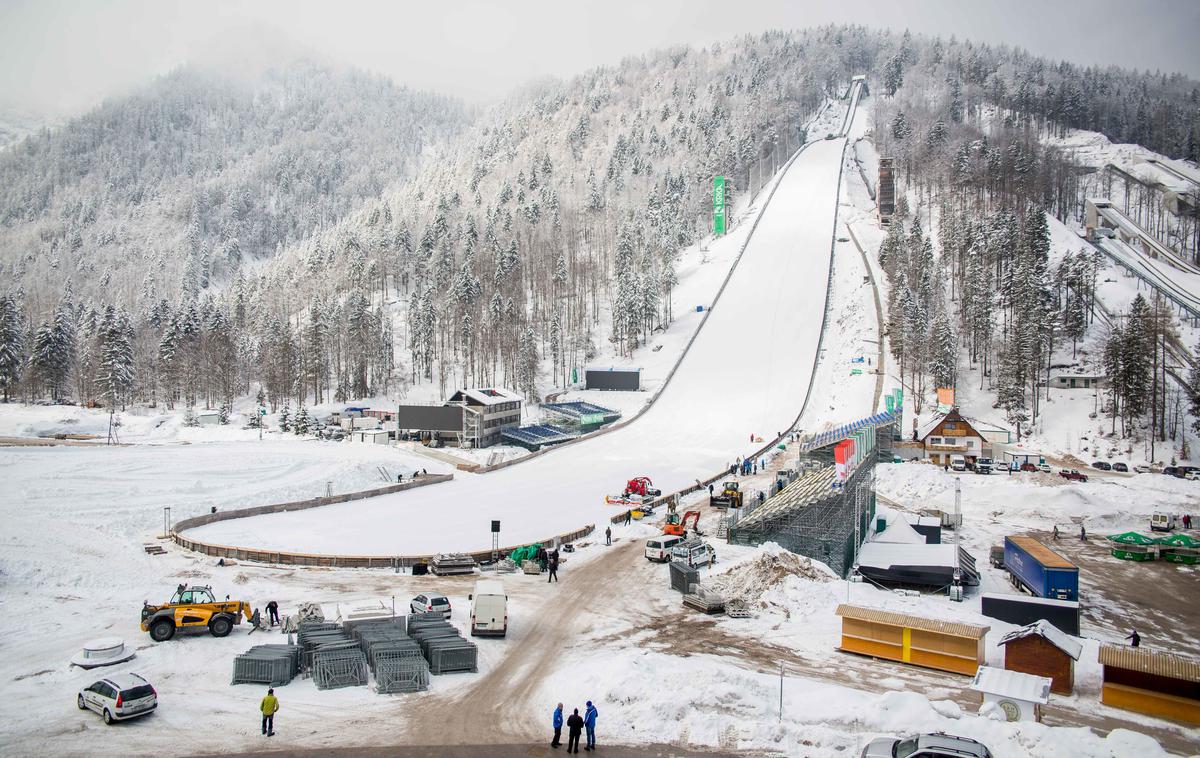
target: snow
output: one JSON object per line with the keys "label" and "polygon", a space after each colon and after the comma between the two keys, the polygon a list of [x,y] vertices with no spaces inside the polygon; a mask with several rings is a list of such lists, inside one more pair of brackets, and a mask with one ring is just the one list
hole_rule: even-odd
{"label": "snow", "polygon": [[[800,154],[782,179],[734,273],[659,400],[634,422],[613,432],[486,475],[459,474],[455,481],[422,490],[420,497],[387,496],[323,508],[216,523],[190,531],[189,537],[223,544],[314,553],[409,554],[488,548],[490,519],[500,519],[503,544],[522,544],[604,521],[616,511],[603,498],[633,475],[648,475],[666,492],[684,487],[727,466],[734,458],[754,452],[751,435],[769,438],[791,427],[806,391],[820,331],[834,209],[829,189],[836,184],[844,140],[821,140]],[[381,529],[401,512],[407,528],[400,530]]]}
{"label": "snow", "polygon": [[[183,428],[177,413],[123,413],[122,440],[136,445],[0,448],[0,577],[0,635],[7,665],[0,698],[23,704],[0,723],[0,746],[13,755],[44,752],[145,754],[179,752],[179,737],[205,725],[205,750],[233,752],[256,740],[255,710],[262,688],[228,685],[232,657],[253,644],[280,640],[246,633],[153,645],[137,627],[139,601],[163,597],[180,581],[204,583],[259,606],[272,598],[285,610],[313,600],[333,615],[371,603],[386,606],[433,587],[452,598],[454,624],[464,628],[474,577],[437,579],[378,571],[251,565],[216,567],[213,560],[169,546],[166,556],[143,555],[139,545],[160,530],[166,504],[176,519],[209,511],[313,497],[333,481],[336,493],[382,485],[377,466],[448,471],[450,465],[408,448],[324,442],[231,427]],[[1166,755],[1155,738],[1120,728],[1102,736],[1088,728],[1001,722],[975,713],[963,696],[966,680],[839,654],[837,604],[850,603],[951,621],[989,625],[987,663],[1001,663],[1000,637],[1017,628],[982,616],[976,593],[960,604],[936,595],[908,596],[834,578],[820,566],[769,545],[753,548],[717,544],[720,566],[701,570],[706,581],[755,597],[753,619],[678,617],[679,595],[666,588],[666,567],[650,567],[612,604],[564,608],[540,577],[504,576],[513,623],[508,640],[479,639],[480,673],[436,677],[429,693],[384,698],[362,687],[319,692],[308,679],[284,687],[280,749],[387,744],[430,699],[464,695],[532,634],[533,627],[580,618],[582,631],[519,698],[498,690],[532,724],[546,724],[554,703],[598,702],[600,744],[653,742],[804,756],[855,756],[872,737],[939,730],[980,739],[998,757]],[[767,436],[791,425],[812,375],[813,399],[800,421],[810,431],[874,411],[876,375],[849,376],[850,358],[879,350],[868,270],[884,286],[871,254],[880,236],[858,171],[846,171],[841,219],[868,248],[867,267],[852,242],[835,245],[828,337],[813,372],[823,302],[838,143],[814,144],[787,174],[726,291],[671,384],[645,416],[623,429],[484,477],[457,472],[455,483],[424,488],[419,495],[227,523],[229,540],[261,546],[272,538],[292,549],[314,546],[446,549],[484,545],[489,518],[503,518],[503,543],[538,537],[616,512],[600,505],[603,495],[636,474],[649,474],[666,490],[749,452],[748,434]],[[956,475],[922,464],[883,464],[877,470],[879,493],[905,509],[952,508],[955,478],[961,479],[964,527],[953,536],[979,559],[985,585],[1004,592],[985,552],[1006,533],[1087,519],[1089,530],[1144,528],[1151,511],[1194,512],[1196,483],[1150,474],[1076,484],[1038,474]],[[162,707],[153,717],[111,729],[75,710],[73,693],[98,677],[64,665],[85,639],[117,635],[137,648],[137,659],[122,668],[146,675],[159,689]],[[107,413],[79,408],[8,405],[0,409],[0,436],[74,433],[107,434]],[[1085,638],[1076,674],[1077,695],[1050,701],[1068,712],[1115,713],[1151,734],[1195,734],[1158,720],[1099,706],[1098,640]],[[563,584],[607,552],[594,543],[564,557]],[[608,407],[637,409],[645,393],[577,393]],[[659,532],[651,523],[614,527],[617,540],[641,540]],[[661,336],[681,349],[698,320]],[[721,642],[685,646],[692,631],[712,631]],[[710,251],[732,261],[737,231]],[[720,266],[705,265],[711,293],[724,275]],[[664,377],[673,360],[667,346],[655,353]],[[850,134],[860,134],[865,119],[855,118]],[[652,627],[662,617],[681,628]]]}

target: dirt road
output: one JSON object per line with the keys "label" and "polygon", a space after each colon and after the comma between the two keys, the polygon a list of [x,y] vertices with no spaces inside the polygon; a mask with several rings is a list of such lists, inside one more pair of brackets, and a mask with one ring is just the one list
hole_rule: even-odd
{"label": "dirt road", "polygon": [[563,570],[557,591],[547,596],[531,616],[539,620],[520,641],[512,645],[500,663],[464,693],[422,698],[407,711],[403,741],[407,744],[527,744],[545,737],[546,724],[530,724],[527,719],[527,705],[562,653],[587,634],[591,617],[602,608],[621,608],[620,595],[637,581],[637,574],[646,562],[638,560],[641,546],[639,542],[629,541],[609,549],[607,554],[571,571]]}

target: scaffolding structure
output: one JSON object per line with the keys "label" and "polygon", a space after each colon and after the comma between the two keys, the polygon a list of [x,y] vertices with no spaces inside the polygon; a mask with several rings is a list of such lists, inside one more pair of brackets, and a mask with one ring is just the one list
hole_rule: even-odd
{"label": "scaffolding structure", "polygon": [[[859,550],[868,533],[870,521],[875,513],[875,466],[880,459],[890,461],[895,418],[887,413],[840,427],[845,433],[827,433],[802,441],[796,467],[797,477],[762,504],[750,500],[727,527],[730,544],[757,545],[771,541],[790,551],[824,563],[841,576],[846,576],[855,564]],[[861,447],[858,465],[842,479],[834,462],[834,446],[852,435]]]}

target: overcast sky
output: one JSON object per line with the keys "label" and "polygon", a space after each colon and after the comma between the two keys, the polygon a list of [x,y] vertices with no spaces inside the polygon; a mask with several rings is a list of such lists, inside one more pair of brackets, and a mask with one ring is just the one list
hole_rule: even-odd
{"label": "overcast sky", "polygon": [[1200,79],[1200,0],[1001,0],[840,0],[836,2],[741,0],[661,0],[585,2],[581,0],[449,0],[417,2],[386,2],[286,0],[174,2],[167,0],[75,0],[0,0],[0,105],[62,114],[79,111],[185,61],[205,57],[225,58],[230,39],[264,49],[266,58],[289,46],[315,49],[329,58],[388,75],[403,84],[445,92],[482,103],[540,75],[568,76],[629,55],[676,43],[706,44],[747,32],[808,27],[831,22],[854,23],[1020,45],[1036,53],[1078,62],[1175,71]]}

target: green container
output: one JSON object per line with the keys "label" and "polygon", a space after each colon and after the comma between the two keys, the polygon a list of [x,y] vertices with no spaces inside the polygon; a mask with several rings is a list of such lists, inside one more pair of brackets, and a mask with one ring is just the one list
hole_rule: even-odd
{"label": "green container", "polygon": [[1156,558],[1153,552],[1143,550],[1131,549],[1128,547],[1114,547],[1111,552],[1113,556],[1123,560],[1142,561],[1152,561]]}
{"label": "green container", "polygon": [[1183,548],[1160,548],[1160,555],[1163,561],[1187,565],[1196,565],[1200,556],[1200,551]]}

